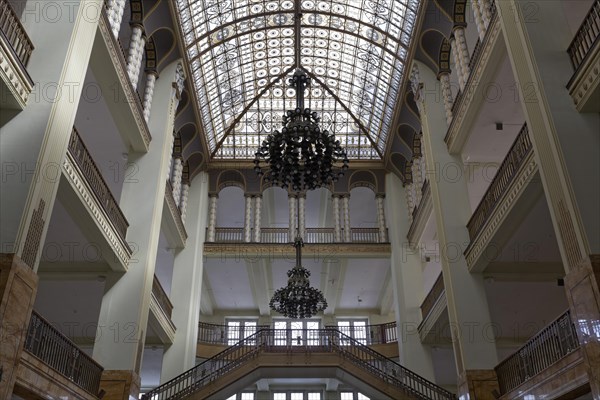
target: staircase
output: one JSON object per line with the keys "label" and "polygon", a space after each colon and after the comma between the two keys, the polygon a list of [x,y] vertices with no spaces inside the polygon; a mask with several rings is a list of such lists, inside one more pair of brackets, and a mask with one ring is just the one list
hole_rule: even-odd
{"label": "staircase", "polygon": [[389,397],[398,400],[456,400],[455,395],[414,373],[359,342],[335,329],[328,328],[315,330],[293,330],[294,338],[290,336],[291,330],[264,329],[244,339],[211,358],[142,396],[143,400],[206,399],[251,374],[255,376],[260,369],[276,369],[299,367],[321,368],[322,370],[341,369],[347,375],[351,375]]}

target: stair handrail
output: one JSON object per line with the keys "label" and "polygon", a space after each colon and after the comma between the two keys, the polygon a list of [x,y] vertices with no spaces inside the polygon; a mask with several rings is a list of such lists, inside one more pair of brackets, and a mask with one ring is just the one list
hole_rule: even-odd
{"label": "stair handrail", "polygon": [[[166,400],[174,396],[182,398],[193,393],[254,357],[262,352],[287,351],[314,348],[319,351],[330,352],[337,352],[348,361],[357,365],[389,384],[393,385],[408,394],[424,400],[452,400],[456,399],[455,395],[431,382],[336,329],[328,328],[324,329],[304,329],[300,330],[280,329],[262,329],[235,344],[178,376],[148,392],[142,396],[142,400]],[[296,338],[291,337],[290,332],[303,332],[302,337]]]}

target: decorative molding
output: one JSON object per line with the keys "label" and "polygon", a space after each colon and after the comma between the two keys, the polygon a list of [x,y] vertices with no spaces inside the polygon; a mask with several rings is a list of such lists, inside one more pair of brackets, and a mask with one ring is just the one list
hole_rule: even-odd
{"label": "decorative molding", "polygon": [[[0,75],[7,87],[13,95],[15,100],[21,110],[25,108],[27,103],[28,98],[34,86],[33,82],[27,71],[15,55],[10,44],[5,40],[5,36],[0,33]],[[4,108],[4,97],[2,103]]]}
{"label": "decorative molding", "polygon": [[422,320],[417,329],[422,343],[438,342],[441,337],[441,333],[436,328],[438,321],[447,311],[447,301],[445,289],[437,299],[427,316]]}
{"label": "decorative molding", "polygon": [[127,242],[121,238],[102,207],[97,201],[90,186],[86,181],[84,176],[70,154],[67,152],[62,168],[63,173],[73,189],[81,200],[85,207],[96,222],[96,224],[100,230],[116,256],[125,270],[127,269],[129,261],[132,255],[132,251]]}
{"label": "decorative molding", "polygon": [[[271,244],[259,243],[216,243],[206,242],[204,245],[204,256],[211,258],[219,258],[232,257],[242,259],[275,258],[287,258],[295,255],[295,249],[288,243],[275,243]],[[303,253],[306,257],[312,257],[324,261],[350,257],[374,257],[389,256],[391,253],[391,245],[387,243],[334,243],[330,244],[304,244]]]}
{"label": "decorative molding", "polygon": [[459,104],[454,104],[452,110],[454,114],[446,135],[444,139],[451,154],[457,154],[467,140],[470,132],[464,127],[467,113],[468,114],[472,107],[481,105],[477,102],[473,102],[473,99],[480,83],[484,72],[488,67],[489,61],[500,36],[501,28],[497,15],[493,20],[487,31],[486,36],[481,46],[481,54],[478,60],[474,64],[467,81],[464,91],[461,91],[461,95],[455,100]]}
{"label": "decorative molding", "polygon": [[422,234],[433,209],[433,205],[431,193],[430,185],[427,185],[424,191],[420,202],[416,209],[416,213],[413,217],[407,236],[410,245],[413,249],[417,248]]}
{"label": "decorative molding", "polygon": [[138,151],[143,150],[147,153],[151,139],[151,135],[146,121],[144,117],[144,113],[141,101],[136,91],[133,87],[127,72],[126,57],[122,48],[115,38],[112,32],[105,9],[103,9],[102,15],[99,21],[99,30],[105,43],[107,49],[109,53],[119,79],[119,83],[123,90],[125,95],[125,102],[129,104],[144,145],[144,149],[140,149],[133,145],[135,141],[131,141],[132,146]]}
{"label": "decorative molding", "polygon": [[175,338],[176,328],[172,321],[164,311],[153,292],[151,295],[150,308],[150,312],[153,318],[149,318],[148,323],[157,334],[157,335],[161,340],[163,344],[172,344]]}
{"label": "decorative molding", "polygon": [[184,248],[188,237],[188,235],[181,217],[180,210],[175,201],[170,183],[167,180],[167,185],[165,186],[165,190],[163,210],[163,221],[165,221],[169,238],[169,242],[176,248]]}
{"label": "decorative molding", "polygon": [[498,205],[494,209],[481,230],[475,239],[471,241],[464,253],[469,270],[473,270],[474,266],[477,265],[492,239],[515,204],[533,177],[538,171],[538,166],[535,160],[534,152],[532,150],[523,162],[521,168],[504,194]]}
{"label": "decorative molding", "polygon": [[600,105],[598,102],[598,94],[600,83],[600,40],[596,40],[596,44],[587,57],[583,64],[578,68],[569,82],[567,87],[576,107],[579,112],[598,112]]}
{"label": "decorative molding", "polygon": [[40,242],[44,227],[45,221],[43,216],[46,203],[42,198],[40,200],[38,208],[33,211],[30,221],[30,223],[21,257],[24,263],[28,265],[30,268],[35,269],[35,264],[38,256],[38,252],[41,244]]}

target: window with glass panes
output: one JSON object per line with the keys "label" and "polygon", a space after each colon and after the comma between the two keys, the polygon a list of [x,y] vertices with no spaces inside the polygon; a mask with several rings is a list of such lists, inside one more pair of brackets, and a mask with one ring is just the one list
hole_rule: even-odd
{"label": "window with glass panes", "polygon": [[341,392],[340,395],[340,400],[370,400],[370,398],[360,393],[356,392]]}
{"label": "window with glass panes", "polygon": [[275,338],[275,345],[284,346],[300,346],[302,345],[315,346],[320,344],[319,335],[319,320],[274,320]]}
{"label": "window with glass panes", "polygon": [[[365,319],[349,319],[347,320],[338,320],[337,323],[338,330],[344,334],[354,339],[362,344],[367,344],[367,329],[368,321]],[[348,340],[341,340],[342,344],[349,344]]]}
{"label": "window with glass panes", "polygon": [[243,339],[248,337],[256,333],[257,327],[257,320],[240,320],[226,319],[227,331],[227,339],[228,345],[234,345]]}
{"label": "window with glass panes", "polygon": [[251,392],[246,392],[242,393],[239,393],[232,396],[226,399],[227,400],[255,400],[255,394]]}
{"label": "window with glass panes", "polygon": [[322,396],[321,392],[301,392],[292,391],[288,392],[281,392],[273,393],[273,400],[322,400]]}

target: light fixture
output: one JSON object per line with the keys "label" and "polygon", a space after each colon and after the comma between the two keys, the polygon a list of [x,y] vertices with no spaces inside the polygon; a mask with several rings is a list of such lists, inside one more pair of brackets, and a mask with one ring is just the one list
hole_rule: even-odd
{"label": "light fixture", "polygon": [[[310,87],[311,80],[303,70],[297,69],[290,81],[291,86],[296,89],[296,106],[294,110],[288,110],[283,117],[283,126],[281,131],[276,130],[265,139],[255,154],[254,169],[260,177],[264,174],[264,180],[285,189],[290,188],[294,191],[310,190],[325,186],[337,181],[348,167],[349,162],[346,153],[333,133],[320,129],[319,124],[320,119],[317,114],[309,108],[305,108],[304,99],[305,89]],[[261,166],[261,160],[266,163],[265,170]]]}
{"label": "light fixture", "polygon": [[310,286],[309,277],[311,272],[301,266],[301,249],[304,245],[302,238],[297,236],[294,243],[296,250],[296,264],[287,274],[288,278],[288,282],[286,286],[276,290],[269,304],[270,308],[286,317],[295,319],[302,318],[310,318],[318,312],[323,311],[327,308],[327,302],[321,291]]}

